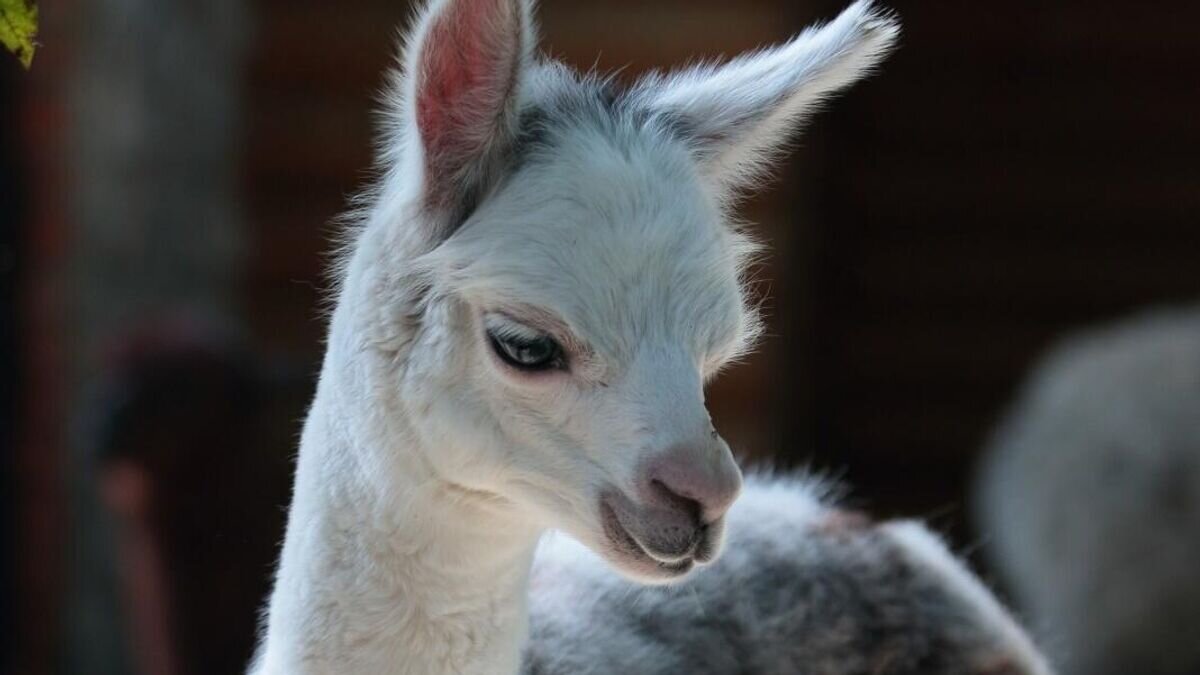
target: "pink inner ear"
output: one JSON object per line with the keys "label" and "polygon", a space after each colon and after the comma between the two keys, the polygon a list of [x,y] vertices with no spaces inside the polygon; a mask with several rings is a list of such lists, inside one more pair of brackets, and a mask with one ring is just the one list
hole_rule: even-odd
{"label": "pink inner ear", "polygon": [[520,21],[514,0],[451,0],[433,20],[422,42],[416,96],[416,118],[424,148],[429,196],[436,202],[445,201],[457,178],[470,168],[471,163],[480,159],[497,128],[513,89],[520,53]]}

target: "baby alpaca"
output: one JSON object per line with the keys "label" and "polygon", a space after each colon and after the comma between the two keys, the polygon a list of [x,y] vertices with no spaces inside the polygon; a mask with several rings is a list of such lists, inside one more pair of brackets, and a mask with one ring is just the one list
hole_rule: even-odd
{"label": "baby alpaca", "polygon": [[287,532],[254,673],[261,675],[328,673],[494,674],[518,672],[527,623],[530,570],[539,539],[548,528],[567,532],[620,573],[646,584],[677,581],[718,558],[727,511],[741,489],[741,474],[704,408],[704,382],[752,346],[758,324],[741,277],[755,247],[726,217],[739,191],[754,183],[816,105],[864,75],[888,52],[898,34],[895,20],[860,0],[830,22],[781,45],[730,61],[642,79],[626,90],[538,55],[529,0],[431,0],[417,18],[389,99],[378,186],[365,196],[347,239],[319,385],[302,434]]}
{"label": "baby alpaca", "polygon": [[524,672],[528,675],[609,674],[666,674],[719,675],[737,672],[770,675],[1047,675],[1051,672],[1028,638],[988,591],[950,554],[939,538],[914,520],[874,524],[862,516],[838,510],[821,483],[812,479],[775,479],[750,476],[743,495],[729,512],[728,550],[720,559],[674,586],[638,588],[612,573],[594,554],[564,536],[546,540],[535,561],[531,589],[531,638],[525,652]]}
{"label": "baby alpaca", "polygon": [[980,476],[978,518],[986,538],[994,539],[989,550],[1021,603],[1063,653],[1064,672],[1074,675],[1191,675],[1200,672],[1200,526],[1200,308],[1151,311],[1113,325],[1071,337],[1053,350],[1035,370],[991,443]]}

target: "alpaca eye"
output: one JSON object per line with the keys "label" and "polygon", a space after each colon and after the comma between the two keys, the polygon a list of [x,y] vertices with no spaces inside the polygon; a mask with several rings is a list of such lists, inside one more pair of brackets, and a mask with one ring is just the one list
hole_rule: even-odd
{"label": "alpaca eye", "polygon": [[562,349],[556,341],[548,336],[527,337],[499,334],[493,331],[488,331],[488,337],[494,351],[506,363],[518,369],[529,371],[541,371],[564,368],[564,363]]}

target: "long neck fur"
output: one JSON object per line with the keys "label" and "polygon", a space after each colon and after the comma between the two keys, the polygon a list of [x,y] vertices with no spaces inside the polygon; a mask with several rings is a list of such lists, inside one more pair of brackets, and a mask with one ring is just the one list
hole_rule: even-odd
{"label": "long neck fur", "polygon": [[269,630],[256,666],[250,670],[256,675],[363,672],[425,675],[516,672],[526,625],[527,579],[540,530],[511,504],[495,496],[473,492],[440,479],[425,459],[439,449],[422,447],[402,401],[393,401],[396,379],[405,375],[404,327],[385,339],[364,324],[379,303],[365,301],[394,282],[382,274],[389,267],[371,256],[388,248],[370,245],[377,234],[367,230],[353,259],[332,320],[328,347],[317,393],[302,436],[288,528],[268,618]]}

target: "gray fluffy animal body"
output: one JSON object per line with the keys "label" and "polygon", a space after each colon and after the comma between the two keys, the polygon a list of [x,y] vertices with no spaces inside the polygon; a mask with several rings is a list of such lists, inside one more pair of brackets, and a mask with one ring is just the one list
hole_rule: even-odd
{"label": "gray fluffy animal body", "polygon": [[667,673],[788,675],[1013,675],[1051,672],[1027,637],[997,601],[932,532],[916,521],[873,523],[861,515],[837,509],[827,485],[810,478],[770,478],[750,476],[741,499],[730,512],[729,542],[724,557],[675,586],[639,587],[617,576],[574,540],[559,536],[547,540],[539,551],[531,586],[531,636],[525,650],[524,673],[531,675]]}
{"label": "gray fluffy animal body", "polygon": [[1036,369],[993,440],[980,474],[978,518],[992,545],[988,549],[1024,608],[1062,654],[1065,672],[1074,675],[1189,675],[1200,672],[1200,517],[1200,309],[1151,311],[1112,325],[1073,336],[1054,349]]}

